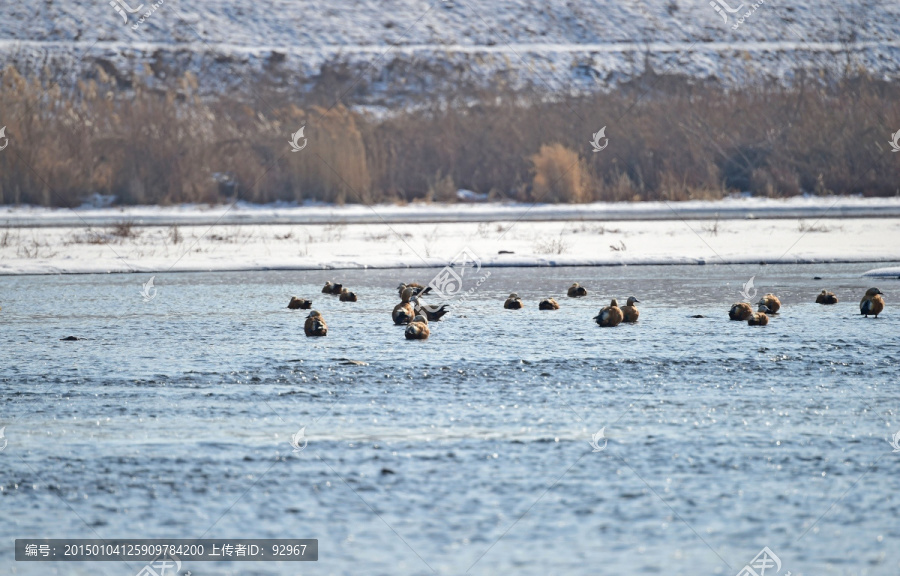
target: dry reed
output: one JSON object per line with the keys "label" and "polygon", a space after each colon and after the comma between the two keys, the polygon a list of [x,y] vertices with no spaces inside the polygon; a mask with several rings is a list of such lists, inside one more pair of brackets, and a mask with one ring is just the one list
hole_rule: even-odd
{"label": "dry reed", "polygon": [[[7,68],[0,78],[0,126],[6,126],[11,145],[0,154],[0,204],[77,206],[95,194],[113,196],[118,204],[218,203],[239,199],[254,202],[288,201],[359,202],[455,201],[457,186],[488,194],[493,199],[563,202],[708,199],[743,190],[769,197],[831,193],[891,196],[900,194],[900,167],[885,150],[889,134],[900,127],[886,125],[885,118],[900,118],[900,87],[862,75],[826,83],[801,77],[793,87],[758,86],[736,91],[674,77],[639,78],[609,94],[555,99],[505,91],[448,95],[435,105],[376,118],[338,106],[326,108],[273,92],[253,103],[231,95],[200,99],[197,79],[189,74],[174,80],[168,90],[149,90],[136,75],[125,89],[99,69],[95,78],[67,91]],[[592,153],[589,136],[605,124],[610,146],[601,153]],[[309,146],[293,154],[287,140],[303,125]]]}

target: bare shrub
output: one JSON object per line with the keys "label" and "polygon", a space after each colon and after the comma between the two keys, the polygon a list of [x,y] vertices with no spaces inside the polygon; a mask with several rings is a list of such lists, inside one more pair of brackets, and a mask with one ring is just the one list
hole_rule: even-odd
{"label": "bare shrub", "polygon": [[720,199],[725,195],[726,191],[721,189],[713,190],[701,183],[696,185],[689,184],[687,175],[679,175],[672,171],[667,170],[660,175],[660,187],[659,194],[663,200],[675,201],[698,200],[715,200]]}
{"label": "bare shrub", "polygon": [[534,172],[531,195],[533,201],[560,203],[558,202],[575,203],[588,202],[591,198],[587,183],[587,178],[584,163],[577,153],[558,143],[547,145],[542,145],[538,153],[531,156]]}
{"label": "bare shrub", "polygon": [[627,173],[615,173],[610,176],[611,180],[603,185],[599,199],[612,202],[633,201],[638,201],[642,199],[639,189],[630,178]]}
{"label": "bare shrub", "polygon": [[389,232],[385,232],[377,234],[368,232],[364,234],[365,241],[370,242],[383,242],[388,240],[393,234]]}
{"label": "bare shrub", "polygon": [[[4,248],[9,246],[12,242],[11,237],[12,237],[11,230],[9,225],[5,225],[3,228],[3,232],[0,236],[0,248]],[[18,237],[18,233],[16,236]]]}
{"label": "bare shrub", "polygon": [[111,235],[117,238],[124,239],[129,238],[133,238],[137,236],[137,232],[134,228],[133,222],[129,221],[125,221],[114,224],[110,232]]}
{"label": "bare shrub", "polygon": [[454,184],[453,179],[449,174],[442,176],[439,171],[435,176],[434,180],[429,184],[428,191],[425,198],[429,201],[444,202],[449,203],[456,202],[457,198],[457,188]]}
{"label": "bare shrub", "polygon": [[807,224],[804,220],[800,220],[798,224],[799,230],[801,233],[816,232],[822,233],[826,233],[831,231],[831,229],[823,224],[818,224],[818,222],[811,224]]}
{"label": "bare shrub", "polygon": [[713,222],[705,224],[701,227],[704,231],[713,236],[717,236],[720,230],[719,216],[717,212],[716,218]]}
{"label": "bare shrub", "polygon": [[535,252],[539,254],[555,254],[560,255],[566,252],[570,245],[562,239],[562,231],[558,238],[542,239],[538,240],[535,244]]}

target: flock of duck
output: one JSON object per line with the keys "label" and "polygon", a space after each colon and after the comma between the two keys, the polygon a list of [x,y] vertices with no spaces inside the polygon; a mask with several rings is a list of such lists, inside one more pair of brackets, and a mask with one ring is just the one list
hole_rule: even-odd
{"label": "flock of duck", "polygon": [[[759,300],[757,309],[755,313],[750,304],[743,302],[733,304],[729,312],[729,319],[739,321],[747,321],[749,325],[755,325],[764,326],[768,324],[770,315],[776,315],[781,307],[781,302],[775,294],[768,293]],[[860,302],[860,314],[866,317],[872,315],[876,318],[884,309],[883,293],[877,288],[870,288]],[[838,303],[838,297],[832,292],[823,289],[816,297],[816,303],[823,305],[833,305]]]}
{"label": "flock of duck", "polygon": [[[398,291],[401,301],[392,310],[392,319],[396,325],[406,325],[405,338],[419,340],[426,339],[430,336],[429,322],[439,321],[448,311],[448,304],[438,307],[421,304],[420,299],[431,292],[431,288],[414,282],[398,285]],[[771,315],[777,315],[782,305],[776,294],[768,293],[757,302],[757,312],[746,301],[733,304],[729,312],[729,319],[736,321],[745,321],[752,326],[766,326]],[[604,307],[593,319],[601,327],[613,327],[623,323],[637,323],[640,313],[635,304],[641,302],[633,296],[629,296],[624,307],[619,307],[617,299],[613,298],[609,306]],[[860,302],[860,313],[866,317],[872,315],[877,318],[884,308],[883,293],[877,288],[870,288]],[[322,337],[327,335],[327,325],[320,312],[313,310],[307,316],[304,327],[306,336]],[[338,283],[326,282],[321,293],[339,296],[341,302],[357,302],[357,295]],[[816,304],[833,305],[838,303],[838,297],[832,292],[823,289],[816,299]],[[516,293],[511,293],[504,303],[504,309],[515,310],[524,308],[524,303]],[[289,309],[312,309],[311,300],[292,297],[288,305]],[[587,289],[576,282],[567,291],[567,297],[577,298],[587,296]],[[540,310],[557,310],[561,306],[553,297],[541,299],[538,306]]]}

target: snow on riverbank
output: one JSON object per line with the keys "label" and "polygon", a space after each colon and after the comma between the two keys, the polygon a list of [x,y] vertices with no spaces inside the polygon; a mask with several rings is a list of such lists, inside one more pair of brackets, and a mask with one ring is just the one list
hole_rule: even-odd
{"label": "snow on riverbank", "polygon": [[429,267],[443,267],[465,247],[480,258],[483,266],[537,266],[604,265],[835,262],[900,262],[900,217],[871,219],[775,220],[691,220],[598,222],[594,221],[515,222],[511,221],[442,223],[261,225],[206,225],[91,228],[81,227],[12,228],[0,229],[0,274],[32,274],[228,270]]}

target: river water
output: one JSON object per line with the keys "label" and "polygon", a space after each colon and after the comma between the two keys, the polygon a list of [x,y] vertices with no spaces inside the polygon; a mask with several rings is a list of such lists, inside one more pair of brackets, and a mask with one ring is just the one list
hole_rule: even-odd
{"label": "river water", "polygon": [[[145,275],[0,276],[0,423],[7,443],[0,455],[0,574],[136,574],[140,563],[16,563],[14,538],[318,538],[320,559],[314,563],[196,563],[182,568],[194,574],[598,574],[735,575],[766,546],[783,564],[778,576],[900,574],[900,457],[887,441],[899,431],[900,281],[860,277],[870,265],[843,265],[697,266],[585,268],[495,268],[464,302],[456,301],[427,341],[408,342],[390,320],[398,281],[428,282],[434,270],[384,270],[157,274],[149,302],[141,296]],[[759,292],[777,292],[785,306],[766,328],[728,321],[727,310],[751,275]],[[614,295],[622,304],[629,294],[641,299],[641,322],[602,330],[590,320]],[[311,297],[330,327],[326,339],[303,337],[304,312],[285,309],[291,295]],[[885,291],[888,308],[878,320],[858,316],[858,299],[873,284]],[[359,303],[344,303],[319,292],[325,280],[339,280],[359,294]],[[822,287],[836,291],[842,302],[829,308],[812,303]],[[503,299],[515,290],[526,302],[524,311],[503,311]],[[565,298],[565,287],[577,279],[591,291],[584,299]],[[537,301],[555,294],[562,309],[541,313]],[[295,452],[288,440],[304,426],[305,449]],[[604,436],[595,453],[589,441],[603,428]]]}

